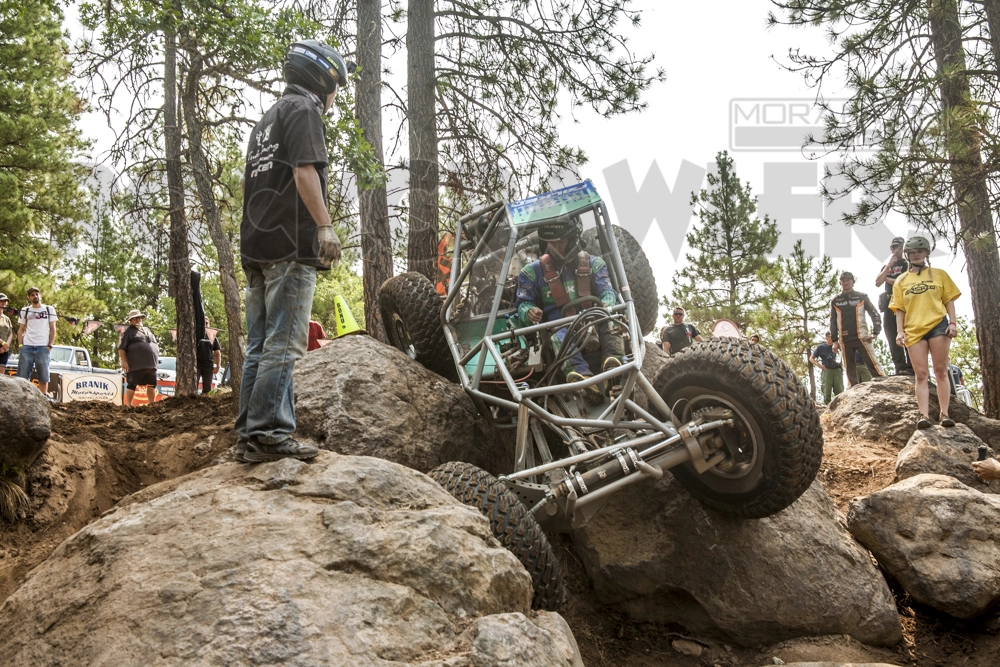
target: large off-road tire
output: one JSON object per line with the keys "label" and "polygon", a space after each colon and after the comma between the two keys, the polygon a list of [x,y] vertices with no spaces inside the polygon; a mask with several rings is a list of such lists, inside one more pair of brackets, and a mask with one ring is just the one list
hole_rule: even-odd
{"label": "large off-road tire", "polygon": [[[647,335],[655,329],[658,312],[658,295],[653,272],[640,244],[628,231],[617,225],[612,225],[612,227],[634,303],[638,322],[643,334]],[[596,228],[585,230],[581,238],[584,248],[589,254],[603,256]]]}
{"label": "large off-road tire", "polygon": [[671,470],[679,482],[708,507],[743,518],[759,518],[771,515],[789,506],[809,487],[818,472],[822,457],[823,437],[815,402],[787,364],[763,347],[736,338],[719,338],[695,344],[670,357],[653,383],[657,391],[681,422],[688,422],[699,409],[711,406],[725,406],[735,411],[739,444],[739,460],[727,471],[716,467],[699,475],[689,462]]}
{"label": "large off-road tire", "polygon": [[515,555],[531,576],[534,589],[532,608],[553,611],[558,610],[564,599],[564,587],[558,563],[554,553],[544,533],[534,517],[510,490],[501,482],[487,472],[471,464],[460,462],[449,462],[432,470],[429,475],[454,497],[464,504],[478,509],[489,521],[492,532],[501,545]]}
{"label": "large off-road tire", "polygon": [[389,342],[425,367],[452,381],[457,381],[457,373],[445,338],[441,315],[442,299],[430,281],[420,273],[408,272],[389,279],[379,288],[379,303],[384,325]]}

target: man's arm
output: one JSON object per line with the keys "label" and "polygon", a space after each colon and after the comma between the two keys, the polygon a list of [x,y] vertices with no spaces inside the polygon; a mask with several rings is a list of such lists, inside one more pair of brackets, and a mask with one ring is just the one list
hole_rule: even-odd
{"label": "man's arm", "polygon": [[[314,164],[307,164],[293,169],[293,175],[298,193],[319,230],[320,238],[320,260],[329,259],[330,263],[337,264],[341,256],[341,248],[339,239],[333,231],[332,226],[323,196],[321,182],[318,173]],[[332,243],[331,254],[329,258],[324,257],[325,243]],[[333,236],[328,241],[323,238],[328,234]]]}
{"label": "man's arm", "polygon": [[871,301],[867,294],[865,296],[864,303],[865,309],[871,318],[873,324],[872,331],[872,338],[879,336],[881,331],[881,319],[877,310]]}
{"label": "man's arm", "polygon": [[702,342],[704,340],[699,331],[692,325],[691,326],[693,335],[692,338],[693,341]]}
{"label": "man's arm", "polygon": [[26,329],[26,325],[23,320],[19,322],[18,333],[17,335],[18,339],[19,346],[23,346],[23,338],[25,334]]}
{"label": "man's arm", "polygon": [[514,307],[516,308],[518,317],[523,325],[535,324],[540,322],[544,313],[538,305],[541,301],[540,296],[537,292],[535,284],[536,276],[534,263],[525,266],[519,273]]}
{"label": "man's arm", "polygon": [[826,370],[826,367],[820,362],[819,358],[815,356],[815,352],[810,355],[810,362],[815,366],[822,370]]}
{"label": "man's arm", "polygon": [[829,329],[831,333],[832,341],[832,348],[835,353],[839,351],[839,331],[836,307],[831,303],[830,325]]}
{"label": "man's arm", "polygon": [[49,348],[55,344],[56,334],[56,323],[54,320],[50,320],[49,325],[49,336],[48,344]]}
{"label": "man's arm", "polygon": [[119,349],[118,352],[123,371],[127,374],[129,372],[127,359],[126,354],[124,350]]}
{"label": "man's arm", "polygon": [[214,350],[213,355],[214,367],[213,372],[218,372],[221,364],[221,350]]}
{"label": "man's arm", "polygon": [[664,352],[669,355],[670,353],[670,345],[669,341],[663,339],[662,343],[662,347]]}

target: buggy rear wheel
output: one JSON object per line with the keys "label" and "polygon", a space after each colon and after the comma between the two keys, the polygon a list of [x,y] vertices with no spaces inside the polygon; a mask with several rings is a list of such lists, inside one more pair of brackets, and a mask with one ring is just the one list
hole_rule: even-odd
{"label": "buggy rear wheel", "polygon": [[719,338],[696,344],[670,357],[659,373],[654,384],[657,391],[683,424],[697,417],[699,411],[710,408],[725,408],[733,413],[734,426],[719,430],[730,444],[727,460],[700,475],[689,462],[671,469],[678,481],[708,507],[743,518],[763,518],[786,508],[806,490],[815,478],[821,464],[823,440],[817,407],[789,366],[766,349],[735,338]]}
{"label": "buggy rear wheel", "polygon": [[[653,331],[656,325],[658,310],[658,295],[654,276],[650,265],[639,242],[627,231],[620,226],[612,225],[611,229],[615,237],[633,299],[639,325],[643,335],[647,335]],[[600,243],[596,227],[585,231],[581,238],[582,245],[589,254],[604,256]],[[607,257],[605,261],[610,264]]]}
{"label": "buggy rear wheel", "polygon": [[501,545],[516,556],[531,576],[534,590],[531,608],[555,611],[560,607],[564,598],[564,587],[558,563],[554,553],[544,533],[534,517],[510,490],[501,482],[487,472],[471,464],[460,462],[449,462],[430,471],[428,475],[463,504],[477,508],[489,521],[492,532]]}
{"label": "buggy rear wheel", "polygon": [[452,357],[448,348],[441,319],[442,299],[428,279],[420,273],[408,272],[389,279],[379,288],[379,303],[384,325],[389,343],[430,370],[439,374],[452,381],[458,381]]}

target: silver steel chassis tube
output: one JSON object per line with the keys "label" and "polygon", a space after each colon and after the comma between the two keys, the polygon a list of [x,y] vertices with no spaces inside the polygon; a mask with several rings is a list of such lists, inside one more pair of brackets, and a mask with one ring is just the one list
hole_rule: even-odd
{"label": "silver steel chassis tube", "polygon": [[[554,461],[510,474],[498,478],[502,481],[515,481],[543,473],[556,468],[568,466],[594,458],[609,452],[650,443],[658,443],[646,451],[657,451],[661,448],[671,445],[682,440],[681,435],[676,435],[663,440],[663,433],[655,433],[626,442],[612,444],[601,448]],[[688,456],[686,448],[683,452],[685,460]]]}

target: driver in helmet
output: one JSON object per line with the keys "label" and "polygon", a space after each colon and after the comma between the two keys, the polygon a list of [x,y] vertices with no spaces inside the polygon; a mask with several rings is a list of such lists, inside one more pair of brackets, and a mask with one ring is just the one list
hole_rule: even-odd
{"label": "driver in helmet", "polygon": [[[519,319],[523,325],[556,320],[575,313],[575,308],[562,313],[563,306],[569,302],[585,296],[595,296],[605,308],[617,304],[617,295],[611,284],[606,263],[601,257],[591,256],[581,248],[582,222],[578,216],[573,217],[548,223],[538,229],[541,257],[524,267],[519,274],[515,305]],[[623,343],[621,337],[613,334],[607,322],[597,326],[602,355],[602,372],[621,366]],[[579,382],[594,376],[581,352],[577,351],[565,363],[562,369],[567,382]],[[602,388],[591,384],[585,390],[585,397],[591,404],[598,405],[604,400]],[[554,332],[550,340],[558,357],[569,327],[562,327]],[[583,309],[594,304],[581,304]]]}

